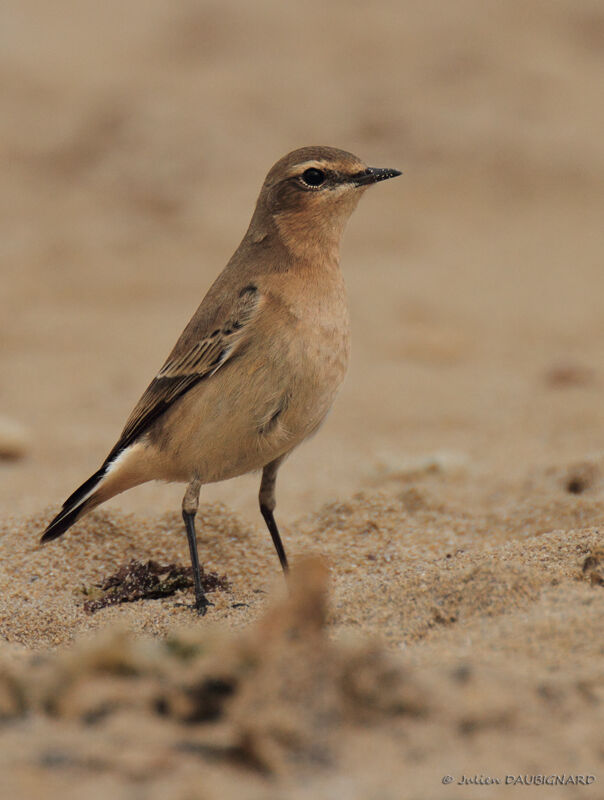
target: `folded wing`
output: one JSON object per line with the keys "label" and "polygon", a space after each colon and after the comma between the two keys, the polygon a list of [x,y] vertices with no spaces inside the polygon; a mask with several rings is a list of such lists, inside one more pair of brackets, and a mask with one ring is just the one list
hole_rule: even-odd
{"label": "folded wing", "polygon": [[158,373],[146,390],[130,415],[119,439],[106,460],[110,461],[133,442],[180,397],[199,382],[212,376],[223,364],[237,355],[248,337],[251,324],[259,310],[261,297],[255,286],[249,286],[240,292],[237,302],[223,324],[203,336],[195,335],[195,329],[187,329]]}

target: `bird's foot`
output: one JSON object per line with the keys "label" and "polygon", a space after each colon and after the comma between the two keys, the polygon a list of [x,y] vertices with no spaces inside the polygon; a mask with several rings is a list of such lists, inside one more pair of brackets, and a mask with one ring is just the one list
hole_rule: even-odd
{"label": "bird's foot", "polygon": [[201,598],[197,598],[195,602],[194,607],[200,617],[206,614],[208,607],[215,605],[207,599],[204,594]]}
{"label": "bird's foot", "polygon": [[215,605],[208,600],[204,595],[203,597],[196,599],[194,603],[176,603],[175,606],[176,607],[186,608],[197,611],[198,616],[203,616],[206,614],[208,607]]}

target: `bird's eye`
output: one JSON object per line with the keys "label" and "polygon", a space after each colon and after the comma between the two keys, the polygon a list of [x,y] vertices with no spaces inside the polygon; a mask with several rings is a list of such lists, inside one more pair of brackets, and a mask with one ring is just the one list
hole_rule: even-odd
{"label": "bird's eye", "polygon": [[326,177],[325,173],[321,170],[314,168],[308,168],[302,173],[301,177],[303,182],[309,186],[314,187],[318,187],[324,182]]}

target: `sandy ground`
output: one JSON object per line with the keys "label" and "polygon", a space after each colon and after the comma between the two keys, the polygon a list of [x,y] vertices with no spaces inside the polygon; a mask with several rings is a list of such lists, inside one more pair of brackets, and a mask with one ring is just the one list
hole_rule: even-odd
{"label": "sandy ground", "polygon": [[[506,775],[594,776],[593,784],[540,787],[543,796],[599,798],[604,794],[604,536],[604,288],[602,216],[604,205],[601,81],[604,13],[598,0],[460,1],[303,4],[132,0],[128,3],[6,2],[0,12],[1,143],[0,448],[0,631],[0,786],[2,797],[227,798],[466,798],[532,796],[533,787],[505,785]],[[295,569],[289,600],[256,506],[257,475],[203,489],[199,542],[204,563],[231,582],[202,621],[186,608],[190,593],[85,612],[85,593],[129,560],[188,563],[179,514],[182,487],[149,484],[112,501],[51,547],[37,548],[38,534],[57,506],[104,459],[131,409],[244,231],[264,173],[279,156],[298,146],[320,143],[352,150],[374,165],[398,167],[405,176],[367,192],[348,229],[342,255],[353,319],[353,358],[347,382],[324,429],[291,458],[280,474],[278,516]],[[461,775],[483,777],[483,786],[456,786]]]}

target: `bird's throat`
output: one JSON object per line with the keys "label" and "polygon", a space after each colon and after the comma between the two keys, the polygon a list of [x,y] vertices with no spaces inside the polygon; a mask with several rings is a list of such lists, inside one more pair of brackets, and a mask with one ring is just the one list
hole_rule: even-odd
{"label": "bird's throat", "polygon": [[322,261],[333,264],[338,264],[340,244],[346,220],[342,223],[338,218],[327,221],[323,219],[314,220],[307,215],[285,212],[274,216],[279,237],[285,247],[295,258],[310,262]]}

